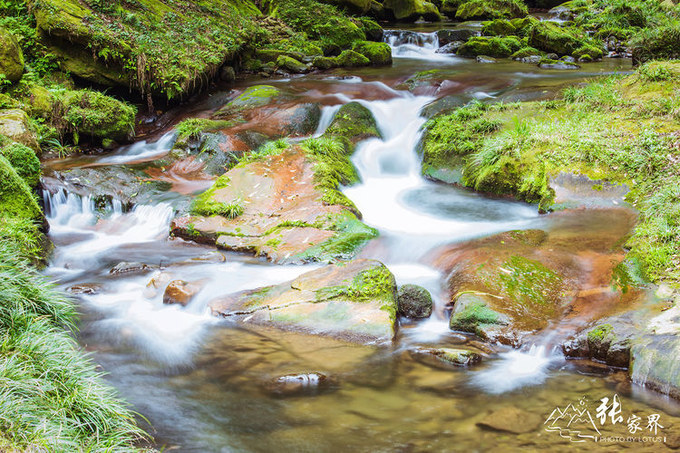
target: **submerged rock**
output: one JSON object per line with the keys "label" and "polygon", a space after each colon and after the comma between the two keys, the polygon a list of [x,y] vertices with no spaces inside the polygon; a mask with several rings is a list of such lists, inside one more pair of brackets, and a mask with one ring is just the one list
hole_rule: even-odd
{"label": "submerged rock", "polygon": [[138,262],[120,262],[110,269],[109,273],[113,275],[132,274],[139,274],[148,272],[152,270],[152,267],[146,264]]}
{"label": "submerged rock", "polygon": [[476,57],[476,61],[479,63],[496,63],[497,61],[496,59],[488,56],[483,55],[479,55]]}
{"label": "submerged rock", "polygon": [[356,260],[336,265],[330,265],[304,274],[292,281],[281,284],[224,296],[209,303],[213,315],[236,318],[241,322],[265,325],[291,330],[297,330],[359,342],[390,342],[395,335],[397,327],[396,318],[396,285],[393,276],[383,264],[370,260]]}
{"label": "submerged rock", "polygon": [[324,374],[316,372],[311,373],[289,374],[275,378],[265,384],[265,389],[269,392],[279,396],[315,395],[323,391],[331,389],[335,384],[334,380]]}
{"label": "submerged rock", "polygon": [[540,415],[528,412],[518,408],[512,407],[505,407],[492,412],[482,419],[477,425],[483,428],[515,434],[529,433],[537,430],[543,421]]}
{"label": "submerged rock", "polygon": [[398,291],[398,312],[400,316],[412,319],[418,319],[427,318],[432,314],[433,302],[431,294],[424,288],[420,286],[412,284],[405,284],[400,287]]}
{"label": "submerged rock", "polygon": [[439,368],[449,369],[452,367],[466,367],[481,363],[482,357],[479,353],[465,349],[445,348],[431,348],[419,347],[414,349],[410,350],[410,354],[417,360],[425,364]]}

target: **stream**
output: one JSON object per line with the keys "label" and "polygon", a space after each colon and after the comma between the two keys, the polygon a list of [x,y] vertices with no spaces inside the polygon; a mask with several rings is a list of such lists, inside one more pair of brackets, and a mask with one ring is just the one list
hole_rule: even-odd
{"label": "stream", "polygon": [[[287,79],[240,82],[236,90],[262,82],[295,94],[299,102],[319,102],[324,106],[316,135],[321,134],[341,104],[356,100],[372,112],[384,138],[362,141],[352,158],[363,182],[343,190],[362,212],[364,221],[381,232],[358,256],[383,261],[394,274],[399,284],[414,283],[429,289],[435,300],[434,314],[426,321],[403,324],[392,347],[353,344],[330,338],[239,324],[209,316],[207,303],[218,296],[288,281],[320,265],[274,265],[256,258],[168,238],[169,225],[177,209],[210,184],[210,179],[177,175],[166,191],[131,207],[119,199],[103,204],[93,196],[57,189],[43,194],[55,252],[45,274],[76,295],[82,313],[79,340],[106,373],[106,378],[148,422],[157,446],[181,452],[337,452],[508,451],[574,447],[575,438],[544,430],[544,423],[554,409],[587,400],[592,404],[617,393],[625,414],[660,414],[665,436],[680,436],[680,408],[674,401],[630,383],[626,372],[591,362],[565,360],[550,338],[540,338],[518,350],[502,347],[492,351],[480,367],[455,370],[439,369],[417,361],[408,352],[409,346],[466,346],[485,350],[476,339],[449,331],[443,275],[428,262],[428,254],[439,247],[503,231],[540,228],[549,231],[607,231],[626,226],[626,215],[539,215],[534,205],[483,196],[465,189],[426,180],[421,175],[417,147],[425,121],[420,111],[437,98],[492,99],[507,102],[551,98],[565,85],[631,68],[630,60],[610,59],[585,65],[578,71],[551,71],[508,60],[489,65],[436,52],[439,44],[429,29],[405,32],[391,31],[385,37],[393,49],[394,65],[389,68],[342,69]],[[142,167],[170,151],[175,136],[170,128],[107,154],[45,162],[52,173],[77,168]],[[334,386],[284,398],[269,391],[266,384],[282,374],[314,372],[334,377]],[[535,416],[535,427],[525,433],[482,429],[478,424],[490,411],[516,408]],[[163,304],[163,283],[176,278],[202,282],[203,288],[187,307]],[[210,114],[229,91],[217,88],[185,108],[187,115]],[[417,71],[437,70],[442,81],[407,91],[402,83]],[[588,448],[614,449],[633,446],[639,451],[665,449],[664,443],[589,442]],[[118,263],[145,263],[147,272],[112,272]],[[606,434],[626,434],[625,423],[609,427]]]}

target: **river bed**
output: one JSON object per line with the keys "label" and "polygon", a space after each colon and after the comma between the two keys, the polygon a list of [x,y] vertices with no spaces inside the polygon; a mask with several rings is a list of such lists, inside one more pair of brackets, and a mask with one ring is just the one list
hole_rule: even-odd
{"label": "river bed", "polygon": [[[187,452],[268,451],[353,452],[491,451],[585,448],[656,450],[680,446],[680,408],[675,402],[630,383],[626,372],[587,361],[569,362],[545,340],[518,349],[488,349],[476,339],[449,331],[443,277],[427,258],[438,247],[506,230],[538,228],[556,232],[629,229],[630,213],[613,214],[539,215],[536,206],[487,196],[422,179],[416,149],[425,120],[420,110],[436,99],[449,96],[465,101],[490,98],[506,102],[553,98],[561,87],[597,76],[631,70],[630,60],[610,59],[585,65],[579,71],[548,71],[510,60],[489,64],[435,53],[436,45],[423,36],[422,45],[406,48],[398,39],[392,42],[395,59],[393,67],[334,71],[265,82],[295,95],[298,102],[320,102],[324,108],[318,135],[340,105],[354,99],[372,111],[384,138],[361,142],[353,158],[363,182],[344,191],[363,214],[365,222],[381,233],[359,255],[385,262],[400,284],[415,283],[428,288],[435,298],[435,313],[428,321],[403,325],[392,347],[352,344],[329,338],[260,327],[246,327],[209,316],[206,303],[221,295],[287,281],[319,265],[274,265],[249,256],[225,252],[168,237],[169,225],[176,209],[186,205],[192,194],[209,186],[211,180],[178,174],[155,200],[130,207],[114,200],[101,209],[93,198],[62,192],[44,194],[46,209],[56,250],[46,274],[76,293],[83,314],[79,340],[108,374],[106,378],[149,422],[158,447]],[[48,170],[126,166],[141,168],[171,150],[171,125],[146,136],[143,141],[107,154],[46,162]],[[481,366],[469,369],[440,369],[421,362],[408,351],[412,346],[465,346],[488,354]],[[280,375],[317,372],[332,377],[328,385],[285,397],[272,392],[269,383]],[[203,282],[203,289],[187,307],[163,305],[161,283],[174,278]],[[640,416],[645,434],[647,417],[659,413],[662,439],[636,443],[600,440],[607,436],[629,435],[628,417]],[[570,404],[587,409],[596,423],[569,432],[551,417],[555,408],[567,409]],[[229,95],[225,88],[212,91],[176,113],[176,117],[209,115]],[[600,423],[595,414],[602,398],[612,400],[616,394],[625,419],[618,423]],[[409,92],[403,83],[416,72],[437,70],[436,81]],[[146,272],[110,273],[121,262],[147,264]],[[267,126],[265,118],[250,124],[253,131]],[[598,441],[574,433],[597,432]],[[263,81],[250,80],[233,87],[237,89]],[[517,417],[516,409],[529,418]]]}

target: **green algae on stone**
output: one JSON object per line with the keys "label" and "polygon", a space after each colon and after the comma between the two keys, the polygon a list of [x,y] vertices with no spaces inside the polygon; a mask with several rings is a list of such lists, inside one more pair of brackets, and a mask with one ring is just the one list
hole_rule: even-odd
{"label": "green algae on stone", "polygon": [[342,67],[355,67],[368,66],[372,63],[367,57],[355,51],[351,50],[343,50],[340,55],[334,58],[336,65]]}
{"label": "green algae on stone", "polygon": [[553,52],[559,55],[571,55],[576,53],[575,57],[581,56],[587,54],[594,58],[598,58],[602,56],[602,45],[597,43],[594,39],[590,38],[584,31],[573,27],[563,27],[553,22],[543,21],[533,26],[528,37],[528,45],[547,52]]}

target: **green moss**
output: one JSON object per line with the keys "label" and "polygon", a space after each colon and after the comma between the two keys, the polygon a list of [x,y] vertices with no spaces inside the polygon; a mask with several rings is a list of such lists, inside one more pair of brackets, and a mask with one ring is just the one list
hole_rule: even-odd
{"label": "green moss", "polygon": [[201,87],[207,79],[213,76],[225,60],[230,60],[245,46],[250,36],[256,35],[258,10],[250,1],[237,1],[219,0],[212,2],[201,1],[181,4],[169,1],[145,0],[109,3],[106,9],[93,4],[56,0],[32,0],[28,3],[36,19],[37,27],[53,46],[52,51],[59,56],[63,68],[91,82],[129,86],[143,93],[154,93],[170,99],[182,96]]}
{"label": "green moss", "polygon": [[35,198],[26,182],[22,179],[14,168],[4,156],[0,156],[0,216],[14,217],[31,220],[38,222],[42,221],[43,216]]}
{"label": "green moss", "polygon": [[484,23],[482,30],[482,34],[486,36],[503,36],[512,35],[516,34],[516,28],[510,21],[503,19],[496,19],[489,22]]}
{"label": "green moss", "polygon": [[280,95],[280,91],[278,88],[268,85],[256,85],[247,88],[246,90],[234,99],[229,102],[215,114],[216,117],[220,117],[237,114],[244,111],[269,104],[273,98]]}
{"label": "green moss", "polygon": [[370,111],[358,102],[351,102],[342,106],[338,111],[324,134],[325,137],[329,137],[342,142],[346,150],[350,154],[353,152],[354,146],[359,141],[374,137],[382,137],[377,124]]}
{"label": "green moss", "polygon": [[557,274],[539,262],[519,256],[511,256],[501,267],[503,271],[491,276],[485,271],[481,272],[487,284],[496,294],[500,294],[524,308],[538,305],[549,306],[553,300],[552,294],[561,288],[561,277]]}
{"label": "green moss", "polygon": [[6,82],[14,83],[20,80],[24,71],[24,59],[22,50],[19,45],[15,36],[4,28],[0,27],[0,74]]}
{"label": "green moss", "polygon": [[302,73],[307,71],[307,66],[294,58],[284,55],[280,55],[276,61],[276,65],[280,68],[292,73]]}
{"label": "green moss", "polygon": [[500,58],[504,57],[508,57],[521,48],[523,43],[516,37],[510,36],[508,37],[472,37],[459,48],[457,52],[458,55],[471,57],[481,55]]}
{"label": "green moss", "polygon": [[553,52],[559,55],[571,55],[575,53],[580,56],[586,53],[597,59],[596,55],[602,56],[602,44],[589,37],[584,31],[575,27],[563,27],[553,22],[543,21],[538,23],[534,24],[528,37],[528,45],[547,52]]}
{"label": "green moss", "polygon": [[359,53],[352,50],[344,50],[340,55],[334,58],[336,65],[340,67],[356,67],[367,66],[371,64],[371,61],[365,56]]}
{"label": "green moss", "polygon": [[369,60],[372,65],[387,65],[392,64],[392,56],[390,47],[387,43],[377,42],[361,41],[354,44],[352,50],[365,56]]}
{"label": "green moss", "polygon": [[319,56],[314,58],[312,62],[313,66],[319,69],[325,70],[337,67],[338,65],[336,58],[332,57],[323,57]]}
{"label": "green moss", "polygon": [[297,0],[293,2],[285,0],[263,0],[262,5],[262,10],[269,13],[273,17],[279,18],[289,25],[293,30],[304,33],[312,40],[318,41],[325,53],[350,48],[353,42],[367,39],[362,24],[343,15],[336,7],[318,2],[314,0]]}
{"label": "green moss", "polygon": [[244,208],[242,200],[236,199],[228,203],[214,200],[215,192],[220,189],[227,187],[231,182],[229,177],[226,174],[219,177],[210,188],[195,198],[191,206],[191,213],[195,215],[212,216],[217,215],[225,217],[229,219],[233,219],[243,214]]}
{"label": "green moss", "polygon": [[13,143],[2,148],[0,152],[12,166],[16,172],[26,183],[31,188],[36,187],[39,182],[41,171],[40,162],[33,150],[24,145]]}
{"label": "green moss", "polygon": [[544,53],[539,50],[529,46],[526,46],[513,53],[510,58],[516,59],[520,59],[532,56],[539,56],[543,54]]}
{"label": "green moss", "polygon": [[192,138],[198,138],[202,133],[213,132],[233,126],[234,122],[207,119],[203,118],[188,118],[177,124],[176,128],[178,136],[176,140],[180,140]]}
{"label": "green moss", "polygon": [[[500,314],[488,307],[486,303],[481,297],[468,294],[464,295],[467,300],[463,309],[453,313],[450,319],[449,324],[450,329],[465,332],[476,333],[481,334],[481,329],[488,326],[505,324]],[[460,297],[457,303],[460,303]]]}
{"label": "green moss", "polygon": [[385,0],[384,5],[385,9],[398,21],[415,21],[422,17],[426,20],[433,21],[438,21],[442,19],[437,8],[434,4],[423,0]]}
{"label": "green moss", "polygon": [[526,4],[520,0],[471,0],[463,3],[456,9],[456,18],[462,20],[488,19],[503,18],[509,18],[524,17],[529,13]]}
{"label": "green moss", "polygon": [[588,341],[592,343],[598,344],[602,343],[606,339],[613,339],[613,328],[611,324],[602,324],[591,330],[587,334]]}
{"label": "green moss", "polygon": [[88,136],[100,139],[126,140],[134,134],[135,119],[137,111],[135,107],[106,95],[93,90],[56,90],[52,92],[53,97],[52,110],[49,121],[59,130],[80,136]]}

